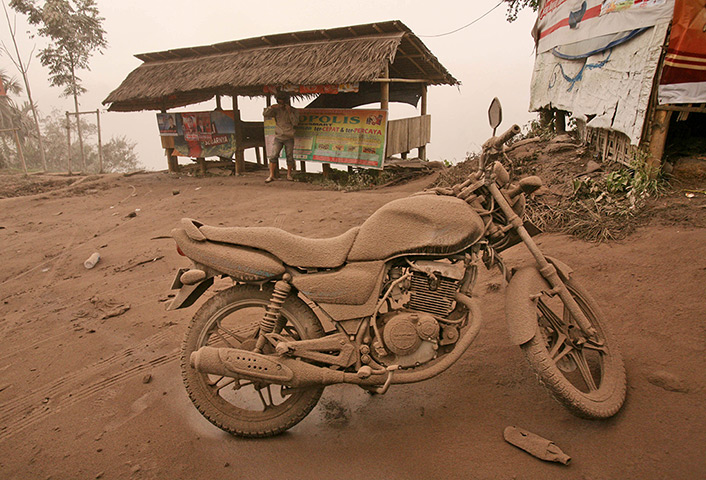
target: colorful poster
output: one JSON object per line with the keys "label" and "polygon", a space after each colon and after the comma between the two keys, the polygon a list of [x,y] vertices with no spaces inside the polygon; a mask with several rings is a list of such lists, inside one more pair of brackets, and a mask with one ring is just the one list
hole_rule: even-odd
{"label": "colorful poster", "polygon": [[158,125],[160,136],[178,136],[177,125],[177,118],[178,114],[172,113],[158,113],[157,115]]}
{"label": "colorful poster", "polygon": [[682,0],[676,3],[668,49],[664,61],[664,65],[659,87],[659,104],[690,103],[706,103],[706,0]]}
{"label": "colorful poster", "polygon": [[[383,168],[387,126],[387,110],[338,109],[299,109],[299,123],[295,131],[294,158],[298,160],[341,164],[379,169]],[[265,135],[268,158],[273,149],[275,130],[275,119],[265,119]],[[284,148],[279,157],[284,158]]]}
{"label": "colorful poster", "polygon": [[545,0],[533,29],[533,35],[537,43],[537,52],[542,53],[561,45],[567,45],[607,35],[630,31],[670,21],[672,17],[675,0]]}
{"label": "colorful poster", "polygon": [[219,156],[226,157],[232,157],[236,149],[234,116],[232,111],[219,111],[208,112],[188,112],[157,114],[160,136],[174,136],[174,151],[176,155],[195,158]]}

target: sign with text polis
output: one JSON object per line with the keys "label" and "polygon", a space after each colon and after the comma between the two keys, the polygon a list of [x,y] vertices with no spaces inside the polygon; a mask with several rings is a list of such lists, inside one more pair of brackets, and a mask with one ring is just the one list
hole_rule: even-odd
{"label": "sign with text polis", "polygon": [[[387,110],[339,109],[298,109],[299,123],[295,130],[294,156],[295,160],[324,162],[379,169],[383,168],[387,126]],[[265,132],[268,157],[270,157],[273,147],[275,132],[275,119],[265,119]],[[285,149],[279,155],[284,158]]]}

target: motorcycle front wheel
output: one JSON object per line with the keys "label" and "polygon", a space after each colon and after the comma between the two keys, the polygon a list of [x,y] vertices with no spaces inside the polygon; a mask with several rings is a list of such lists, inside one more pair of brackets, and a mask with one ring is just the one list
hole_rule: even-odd
{"label": "motorcycle front wheel", "polygon": [[[292,389],[262,381],[208,374],[197,371],[190,364],[191,353],[204,346],[250,350],[255,348],[260,321],[274,289],[271,285],[266,287],[237,285],[213,296],[198,310],[190,324],[182,346],[181,366],[183,380],[190,399],[203,416],[216,426],[235,435],[245,437],[264,437],[276,435],[290,428],[302,420],[316,405],[324,388]],[[324,335],[323,328],[314,313],[297,296],[289,295],[282,308],[281,314],[287,321],[280,334],[295,340],[317,338]]]}
{"label": "motorcycle front wheel", "polygon": [[538,273],[525,279],[536,284],[529,290],[542,292],[535,300],[535,310],[537,326],[535,335],[521,347],[539,380],[550,392],[552,396],[577,416],[592,419],[609,418],[619,411],[625,401],[627,386],[625,369],[617,347],[605,323],[605,316],[587,291],[573,278],[564,282],[571,295],[596,331],[592,339],[584,339],[577,324],[558,294],[547,294],[551,289],[548,284]]}

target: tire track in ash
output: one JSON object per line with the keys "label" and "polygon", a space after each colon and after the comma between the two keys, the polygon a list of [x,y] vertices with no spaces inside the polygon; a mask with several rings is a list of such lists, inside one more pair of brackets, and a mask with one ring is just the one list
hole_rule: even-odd
{"label": "tire track in ash", "polygon": [[169,345],[174,343],[168,330],[164,330],[144,340],[141,345],[126,348],[90,366],[70,373],[43,387],[39,388],[28,394],[0,405],[0,442],[16,434],[58,412],[79,402],[94,396],[154,368],[173,362],[179,358],[180,348],[174,348],[149,360],[144,360],[151,352],[144,352],[147,348],[163,352]]}

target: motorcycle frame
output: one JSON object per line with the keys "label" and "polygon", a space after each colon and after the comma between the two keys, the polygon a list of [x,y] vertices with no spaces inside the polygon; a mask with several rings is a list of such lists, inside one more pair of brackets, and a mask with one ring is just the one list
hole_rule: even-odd
{"label": "motorcycle frame", "polygon": [[560,277],[555,266],[549,262],[524,226],[522,220],[511,207],[505,196],[498,187],[492,166],[502,153],[501,149],[507,141],[519,132],[519,126],[514,125],[509,130],[497,137],[493,137],[484,144],[480,162],[481,180],[507,218],[508,223],[518,235],[536,261],[540,274],[548,281],[552,288],[550,295],[558,294],[561,299],[583,333],[589,338],[595,335],[596,331],[575,300]]}

